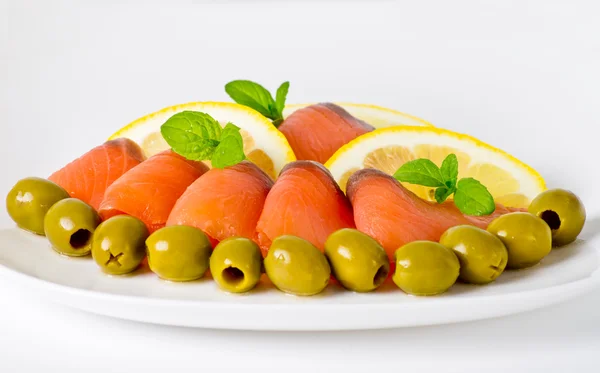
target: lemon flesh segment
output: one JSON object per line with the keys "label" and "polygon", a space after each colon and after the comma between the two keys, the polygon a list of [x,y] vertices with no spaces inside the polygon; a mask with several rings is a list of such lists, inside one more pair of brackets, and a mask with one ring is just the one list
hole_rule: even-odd
{"label": "lemon flesh segment", "polygon": [[152,132],[142,139],[142,142],[139,144],[142,149],[147,157],[154,155],[162,151],[169,149],[170,147],[164,139],[160,132]]}
{"label": "lemon flesh segment", "polygon": [[[113,134],[109,139],[124,137],[130,138],[138,143],[148,157],[170,148],[160,133],[160,128],[172,115],[184,111],[197,111],[209,114],[223,126],[230,122],[239,127],[242,136],[245,156],[274,179],[286,163],[296,160],[295,156],[284,135],[274,127],[270,121],[257,112],[244,106],[233,103],[221,102],[193,102],[169,107],[138,119]],[[203,161],[210,167],[210,161]]]}
{"label": "lemon flesh segment", "polygon": [[[335,104],[342,107],[353,116],[366,122],[376,128],[381,128],[400,125],[421,126],[432,127],[432,124],[416,116],[376,105],[336,102]],[[285,107],[283,113],[284,119],[297,110],[314,104],[290,104]]]}
{"label": "lemon flesh segment", "polygon": [[273,162],[269,156],[265,152],[260,149],[255,149],[245,154],[248,160],[255,164],[268,175],[271,179],[275,180],[277,176],[277,172],[275,170]]}
{"label": "lemon flesh segment", "polygon": [[[348,177],[358,170],[364,168],[374,168],[391,175],[403,164],[412,160],[422,158],[430,159],[439,167],[447,154],[455,153],[459,163],[459,178],[470,177],[476,178],[486,186],[497,202],[510,207],[526,208],[534,197],[546,189],[544,181],[538,173],[527,165],[506,153],[472,137],[446,130],[428,127],[398,126],[376,130],[358,137],[338,150],[325,165],[345,192]],[[435,201],[434,188],[404,183],[403,185],[421,198],[430,201]]]}

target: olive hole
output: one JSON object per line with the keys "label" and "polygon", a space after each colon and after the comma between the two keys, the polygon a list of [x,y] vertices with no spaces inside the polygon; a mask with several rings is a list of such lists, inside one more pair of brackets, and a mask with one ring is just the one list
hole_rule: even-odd
{"label": "olive hole", "polygon": [[389,272],[387,268],[384,266],[380,266],[373,279],[373,283],[375,287],[379,286],[384,282],[387,277]]}
{"label": "olive hole", "polygon": [[243,281],[245,277],[244,272],[239,269],[235,267],[227,267],[229,268],[225,268],[222,272],[222,276],[225,281],[230,284],[235,285],[239,284]]}
{"label": "olive hole", "polygon": [[122,253],[117,254],[116,256],[111,253],[113,252],[109,252],[109,258],[105,264],[107,266],[111,264],[113,264],[118,267],[120,267],[121,266],[120,259],[124,254]]}
{"label": "olive hole", "polygon": [[490,279],[494,280],[495,279],[499,276],[500,272],[503,271],[506,265],[504,258],[501,258],[498,264],[496,265],[490,265],[489,268],[493,271],[491,275],[490,274]]}
{"label": "olive hole", "polygon": [[561,225],[561,221],[559,216],[555,211],[549,210],[543,211],[540,217],[548,224],[551,229],[551,230],[555,230],[559,229]]}
{"label": "olive hole", "polygon": [[85,247],[88,243],[90,239],[91,235],[90,231],[86,229],[80,229],[71,235],[70,240],[70,244],[73,248],[78,249]]}

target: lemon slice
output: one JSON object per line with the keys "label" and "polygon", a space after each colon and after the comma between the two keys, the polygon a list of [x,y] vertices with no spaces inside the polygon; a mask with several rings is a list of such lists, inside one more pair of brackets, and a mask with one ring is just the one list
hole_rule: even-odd
{"label": "lemon slice", "polygon": [[275,179],[284,165],[295,160],[295,156],[284,135],[274,127],[270,121],[257,112],[239,104],[219,102],[192,102],[168,107],[140,118],[124,127],[112,135],[109,139],[127,137],[137,142],[142,147],[147,157],[170,148],[160,133],[160,126],[173,115],[182,111],[199,111],[209,114],[223,126],[230,122],[239,127],[244,143],[244,152],[249,160],[253,162],[270,176]]}
{"label": "lemon slice", "polygon": [[[433,126],[432,124],[418,117],[391,109],[369,104],[341,103],[334,103],[337,105],[341,106],[352,115],[368,123],[374,127],[379,128],[402,125],[417,126]],[[286,106],[283,112],[284,119],[298,109],[299,109],[313,104],[291,104]]]}
{"label": "lemon slice", "polygon": [[[422,158],[431,159],[438,167],[449,153],[457,154],[459,166],[459,178],[473,177],[486,186],[497,202],[510,207],[527,207],[532,199],[546,189],[544,180],[535,170],[512,156],[472,137],[446,130],[430,127],[398,126],[374,130],[357,138],[340,148],[325,165],[344,191],[348,179],[352,173],[363,168],[375,168],[392,175],[401,165],[411,160]],[[435,201],[433,188],[409,184],[403,185],[425,200]]]}

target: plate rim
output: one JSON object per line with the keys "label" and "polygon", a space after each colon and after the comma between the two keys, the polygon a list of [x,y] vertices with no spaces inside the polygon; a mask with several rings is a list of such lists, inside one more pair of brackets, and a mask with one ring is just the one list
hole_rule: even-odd
{"label": "plate rim", "polygon": [[[389,316],[391,312],[405,312],[409,314],[423,310],[427,313],[432,307],[438,309],[440,305],[417,302],[413,303],[315,304],[250,304],[164,299],[115,294],[75,288],[46,281],[0,265],[0,277],[21,279],[19,286],[25,288],[37,297],[58,305],[82,312],[100,316],[140,323],[202,329],[251,331],[262,332],[323,332],[379,330],[454,324],[492,319],[529,312],[565,302],[584,295],[600,285],[600,266],[587,277],[539,291],[531,290],[505,294],[499,300],[497,296],[485,296],[486,298],[493,297],[499,312],[484,310],[467,316],[450,312],[450,316],[443,318],[428,318],[408,320]],[[319,317],[308,324],[304,322],[296,323],[271,319],[257,323],[216,319],[212,318],[194,317],[194,321],[183,321],[177,316],[188,315],[201,309],[209,314],[237,314],[241,311],[250,310],[256,313],[271,312],[318,312]],[[166,318],[151,316],[131,316],[128,310],[142,306],[159,307],[164,311],[180,308],[180,312]],[[347,317],[338,318],[339,314],[344,311],[352,315],[363,315],[365,311],[372,313],[381,312],[387,321],[348,321]],[[444,304],[449,310],[464,309],[469,303],[460,304],[468,298],[462,297],[462,301],[456,301]],[[508,311],[502,305],[528,297],[529,301]],[[94,300],[102,303],[100,307],[81,306],[89,300]],[[127,308],[116,311],[112,308],[116,303],[120,305],[126,304]],[[53,295],[59,295],[61,299],[56,299]],[[531,294],[538,300],[532,301]],[[106,312],[106,306],[112,309]],[[327,321],[336,320],[332,324]]]}
{"label": "plate rim", "polygon": [[[429,307],[439,305],[449,305],[458,306],[462,303],[494,301],[498,302],[507,301],[511,299],[531,296],[544,298],[544,295],[570,288],[578,289],[583,292],[587,292],[600,285],[600,250],[594,246],[587,240],[578,239],[577,241],[594,249],[599,257],[598,265],[590,274],[583,278],[572,281],[538,289],[521,290],[507,293],[479,295],[466,295],[458,297],[414,297],[424,301],[405,303],[355,303],[351,302],[337,303],[247,303],[225,302],[197,299],[175,299],[123,294],[118,294],[70,286],[33,276],[6,265],[0,262],[0,275],[4,277],[13,277],[30,286],[44,288],[53,292],[58,292],[75,296],[81,296],[101,301],[117,301],[174,307],[181,306],[185,307],[198,306],[215,308],[256,309],[282,309],[289,308],[294,309],[327,308],[327,309],[356,307],[377,308],[419,308],[425,305]],[[0,234],[11,231],[18,231],[18,228],[0,229]],[[403,292],[402,296],[412,296]]]}

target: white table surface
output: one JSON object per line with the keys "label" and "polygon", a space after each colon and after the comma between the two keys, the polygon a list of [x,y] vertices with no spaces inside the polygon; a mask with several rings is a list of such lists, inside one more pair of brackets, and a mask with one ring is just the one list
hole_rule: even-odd
{"label": "white table surface", "polygon": [[[1,164],[0,195],[4,195],[17,179],[31,175],[44,176],[104,139],[117,128],[142,115],[171,104],[197,100],[226,100],[222,85],[235,78],[257,79],[271,89],[284,80],[291,81],[289,101],[357,101],[384,105],[421,116],[439,126],[473,134],[527,161],[544,175],[549,185],[568,187],[580,195],[587,205],[589,219],[583,237],[600,245],[600,199],[598,174],[600,110],[600,29],[595,2],[508,1],[502,2],[451,1],[422,2],[358,1],[246,1],[199,1],[149,2],[0,0],[0,134]],[[79,372],[179,372],[213,368],[222,371],[342,371],[469,372],[599,371],[600,361],[600,290],[565,304],[506,318],[446,326],[346,333],[260,333],[185,329],[139,324],[90,315],[37,300],[23,290],[0,279],[0,372],[42,371]],[[0,210],[0,226],[10,226],[6,212]]]}

